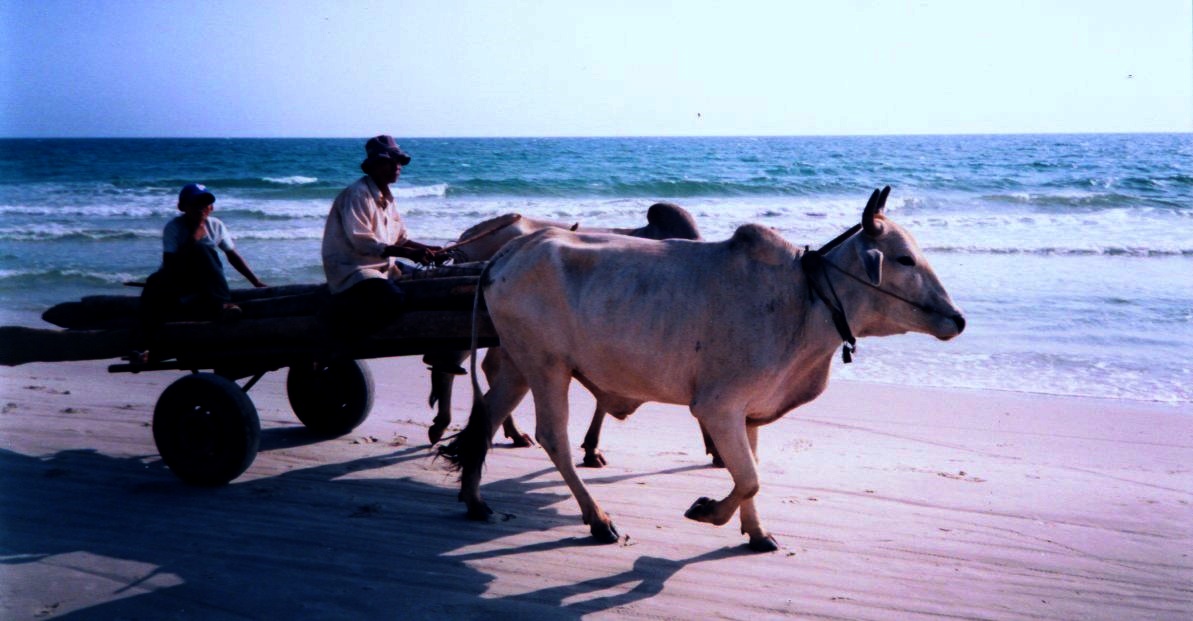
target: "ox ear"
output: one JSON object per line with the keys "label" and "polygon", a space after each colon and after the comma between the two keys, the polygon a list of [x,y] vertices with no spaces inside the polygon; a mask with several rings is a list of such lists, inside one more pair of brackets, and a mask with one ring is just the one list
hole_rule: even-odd
{"label": "ox ear", "polygon": [[755,224],[749,224],[738,227],[730,241],[730,247],[735,251],[745,253],[750,259],[773,266],[792,262],[795,253],[794,248],[780,236],[770,228]]}
{"label": "ox ear", "polygon": [[891,189],[889,185],[880,190],[874,190],[864,210],[862,219],[863,229],[866,234],[872,237],[876,237],[882,233],[883,229],[883,223],[879,217],[883,211]]}
{"label": "ox ear", "polygon": [[864,250],[859,249],[859,254],[870,282],[876,286],[881,285],[883,260],[884,256],[882,252],[872,248]]}

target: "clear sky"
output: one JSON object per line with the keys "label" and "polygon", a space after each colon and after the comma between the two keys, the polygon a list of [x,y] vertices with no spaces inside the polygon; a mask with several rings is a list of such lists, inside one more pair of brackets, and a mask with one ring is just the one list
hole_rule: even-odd
{"label": "clear sky", "polygon": [[402,136],[773,135],[1193,131],[1193,4],[1188,0],[864,0],[822,1],[486,0],[368,1],[0,0],[0,137],[87,136],[367,136],[383,131]]}

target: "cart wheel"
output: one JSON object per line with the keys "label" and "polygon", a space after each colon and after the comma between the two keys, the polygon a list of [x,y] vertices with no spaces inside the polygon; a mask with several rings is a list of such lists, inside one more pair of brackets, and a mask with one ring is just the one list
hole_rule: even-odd
{"label": "cart wheel", "polygon": [[298,419],[314,433],[331,437],[344,435],[364,422],[373,407],[374,387],[372,375],[363,361],[353,360],[343,360],[326,364],[315,362],[291,366],[287,378],[287,395],[292,408]]}
{"label": "cart wheel", "polygon": [[165,389],[154,408],[153,435],[159,454],[172,472],[186,483],[203,486],[217,486],[226,484],[244,472],[254,460],[259,447],[260,425],[255,406],[237,384],[225,378],[209,373],[196,373],[180,378]]}

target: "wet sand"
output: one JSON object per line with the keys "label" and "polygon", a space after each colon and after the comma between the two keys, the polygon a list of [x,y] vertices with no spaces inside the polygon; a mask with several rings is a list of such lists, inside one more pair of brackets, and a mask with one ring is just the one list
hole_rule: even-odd
{"label": "wet sand", "polygon": [[[245,475],[218,490],[188,487],[172,476],[157,457],[149,425],[155,400],[178,372],[110,376],[104,363],[37,364],[0,369],[0,619],[184,619],[759,618],[1186,619],[1193,616],[1193,417],[1188,407],[999,392],[937,390],[837,381],[823,397],[762,430],[759,509],[782,549],[765,555],[748,552],[735,522],[720,528],[685,520],[682,514],[697,496],[722,496],[731,488],[726,472],[709,467],[695,423],[683,408],[650,404],[625,422],[607,421],[602,445],[610,466],[580,472],[625,537],[618,545],[592,545],[571,496],[541,449],[512,449],[500,439],[486,466],[484,494],[498,516],[492,524],[468,522],[453,481],[426,444],[428,377],[416,357],[371,362],[378,394],[371,418],[346,437],[320,442],[301,427],[285,402],[284,373],[269,374],[250,393],[262,417],[262,451]],[[571,443],[578,447],[593,403],[578,386],[573,390]],[[467,415],[468,389],[457,381],[457,423]],[[515,414],[523,429],[534,430],[529,402]]]}

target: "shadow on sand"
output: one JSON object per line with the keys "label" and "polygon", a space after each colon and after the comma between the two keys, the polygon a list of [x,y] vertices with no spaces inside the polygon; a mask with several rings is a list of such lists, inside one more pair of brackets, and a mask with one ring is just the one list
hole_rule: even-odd
{"label": "shadow on sand", "polygon": [[[441,487],[409,478],[359,477],[355,474],[415,460],[429,461],[425,445],[350,461],[295,469],[272,477],[236,482],[218,489],[193,488],[178,482],[156,458],[115,458],[88,450],[69,450],[44,459],[0,449],[0,524],[5,532],[0,547],[0,570],[25,582],[48,573],[85,589],[74,603],[45,601],[41,610],[8,610],[18,616],[80,619],[377,618],[389,619],[511,617],[571,619],[652,597],[685,565],[746,554],[745,548],[724,548],[680,561],[639,556],[631,569],[613,575],[501,598],[483,597],[494,576],[469,567],[469,561],[522,555],[531,552],[592,545],[587,536],[472,553],[464,549],[520,533],[579,523],[574,515],[559,516],[551,506],[566,499],[556,482],[531,481],[552,469],[487,484],[484,489],[496,508],[517,509],[518,517],[484,525],[468,522],[446,476]],[[307,444],[310,436],[290,429],[274,429],[263,440],[263,446],[273,449]],[[0,586],[9,598],[14,592],[42,593],[48,601],[67,586],[38,583]],[[604,591],[603,595],[568,605],[564,601]],[[632,586],[622,594],[608,596],[608,590]]]}

